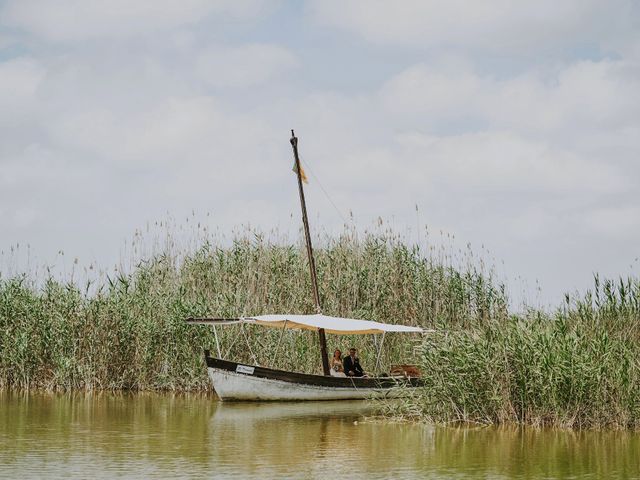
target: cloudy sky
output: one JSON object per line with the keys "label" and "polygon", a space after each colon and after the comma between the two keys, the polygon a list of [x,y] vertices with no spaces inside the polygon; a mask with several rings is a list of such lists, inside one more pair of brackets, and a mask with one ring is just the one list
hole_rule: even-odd
{"label": "cloudy sky", "polygon": [[13,245],[30,245],[30,258],[56,267],[60,250],[81,263],[114,264],[121,257],[125,241],[151,221],[190,218],[226,233],[243,223],[296,236],[299,222],[296,186],[291,171],[290,128],[297,129],[302,157],[313,172],[308,190],[311,221],[329,231],[340,230],[345,218],[361,230],[373,227],[378,216],[412,241],[430,242],[423,229],[454,235],[456,245],[467,245],[496,264],[515,295],[541,287],[540,302],[557,303],[563,292],[588,288],[594,270],[609,276],[638,274],[640,249],[640,5],[632,0],[445,1],[327,1],[294,2],[219,0],[7,0],[0,3],[0,247],[6,259]]}

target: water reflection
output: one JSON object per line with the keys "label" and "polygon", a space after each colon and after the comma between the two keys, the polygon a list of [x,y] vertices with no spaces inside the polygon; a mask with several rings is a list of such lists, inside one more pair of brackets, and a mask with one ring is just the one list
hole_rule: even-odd
{"label": "water reflection", "polygon": [[366,403],[357,402],[342,402],[250,405],[244,404],[222,404],[216,409],[210,424],[211,438],[225,438],[225,443],[214,452],[215,460],[221,463],[235,455],[243,458],[243,474],[248,475],[257,474],[267,467],[270,475],[280,477],[286,475],[320,477],[330,472],[341,477],[370,477],[374,475],[388,476],[393,473],[399,474],[404,470],[412,471],[420,467],[421,454],[416,455],[416,449],[432,435],[433,429],[405,425],[401,427],[363,422],[363,416],[371,412]]}
{"label": "water reflection", "polygon": [[0,392],[0,476],[10,478],[40,478],[44,476],[82,478],[132,477],[137,478],[183,477],[188,478],[412,478],[530,478],[605,477],[636,478],[640,471],[640,435],[621,432],[581,432],[539,431],[527,429],[448,429],[425,426],[362,421],[371,409],[365,402],[221,404],[208,397],[196,395],[83,395],[16,394]]}

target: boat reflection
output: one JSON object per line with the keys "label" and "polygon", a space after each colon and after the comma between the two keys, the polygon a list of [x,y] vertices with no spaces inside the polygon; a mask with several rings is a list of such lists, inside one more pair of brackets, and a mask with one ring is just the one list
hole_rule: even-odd
{"label": "boat reflection", "polygon": [[367,402],[348,400],[344,401],[300,402],[219,402],[212,416],[213,424],[230,423],[246,426],[247,423],[275,421],[305,417],[309,420],[320,418],[353,418],[354,420],[374,412],[374,407]]}
{"label": "boat reflection", "polygon": [[359,478],[382,471],[399,474],[408,470],[414,470],[421,464],[423,456],[419,452],[433,432],[432,428],[421,426],[382,424],[365,420],[374,410],[368,402],[354,401],[334,402],[266,403],[220,403],[213,414],[210,423],[211,442],[217,442],[212,463],[225,464],[231,458],[241,457],[240,467],[244,476],[250,476],[266,470],[277,476],[324,476],[328,472]]}

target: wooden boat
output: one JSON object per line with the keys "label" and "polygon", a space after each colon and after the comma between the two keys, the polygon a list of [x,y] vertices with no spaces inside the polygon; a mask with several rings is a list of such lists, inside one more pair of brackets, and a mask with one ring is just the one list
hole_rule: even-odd
{"label": "wooden boat", "polygon": [[[272,369],[255,365],[244,364],[212,357],[209,350],[205,350],[205,358],[209,375],[216,392],[222,400],[254,400],[258,401],[279,400],[326,400],[380,398],[394,398],[407,393],[407,389],[420,385],[420,377],[405,375],[401,370],[398,375],[381,377],[353,377],[333,376],[330,371],[324,376]],[[282,329],[317,330],[321,329],[326,333],[342,335],[367,334],[382,334],[382,339],[388,333],[423,333],[422,328],[387,324],[371,321],[333,317],[318,314],[314,315],[266,315],[233,319],[187,319],[188,323],[212,325],[212,326],[244,323]],[[378,348],[382,348],[382,340]]]}
{"label": "wooden boat", "polygon": [[391,377],[369,378],[324,376],[277,370],[263,367],[246,365],[214,358],[207,355],[206,360],[210,379],[218,396],[223,400],[250,401],[306,401],[379,398],[395,398],[407,393],[403,387],[418,385],[418,379],[412,378],[408,379]]}
{"label": "wooden boat", "polygon": [[[372,377],[354,377],[334,376],[330,370],[326,344],[326,333],[341,335],[382,334],[378,356],[378,361],[386,333],[427,333],[423,328],[389,324],[367,320],[333,317],[322,314],[303,186],[302,170],[297,147],[298,140],[292,130],[291,144],[293,149],[305,236],[313,293],[317,314],[311,315],[288,314],[245,317],[229,319],[217,318],[187,318],[188,323],[214,326],[218,358],[210,356],[210,350],[205,350],[205,358],[209,376],[215,390],[221,400],[256,401],[268,401],[341,400],[346,399],[391,398],[402,396],[421,384],[417,368],[411,367],[397,370],[395,375]],[[261,366],[244,364],[222,359],[215,326],[220,326],[244,323],[282,329],[314,330],[318,332],[323,375],[317,375],[272,369]]]}

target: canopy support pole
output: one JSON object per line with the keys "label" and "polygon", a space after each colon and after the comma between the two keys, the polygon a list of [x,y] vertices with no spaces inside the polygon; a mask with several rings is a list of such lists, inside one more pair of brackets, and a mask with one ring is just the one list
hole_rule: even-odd
{"label": "canopy support pole", "polygon": [[[292,136],[290,140],[293,149],[301,206],[303,223],[312,285],[315,304],[317,313],[321,313],[321,309],[316,270],[311,239],[302,179],[302,171],[297,147],[298,143],[298,139],[295,135],[293,130],[291,130]],[[318,330],[323,372],[325,376],[330,376],[330,370],[326,342],[325,330],[321,328]]]}
{"label": "canopy support pole", "polygon": [[232,337],[233,339],[227,350],[227,351],[223,358],[228,358],[232,351],[239,337],[240,336],[234,335]]}
{"label": "canopy support pole", "polygon": [[278,342],[274,351],[274,354],[271,363],[271,365],[273,365],[277,357],[277,353],[279,349],[284,333],[284,332],[286,328],[287,321],[286,319],[283,323],[282,331],[281,332]]}
{"label": "canopy support pole", "polygon": [[251,348],[250,343],[245,331],[244,327],[244,323],[241,323],[241,329],[244,337],[247,344],[248,349],[253,359],[255,365],[258,365],[257,357],[256,357]]}
{"label": "canopy support pole", "polygon": [[217,333],[217,330],[215,325],[212,325],[213,330],[214,334],[215,341],[218,357],[218,358],[222,359],[221,351]]}
{"label": "canopy support pole", "polygon": [[375,373],[377,373],[381,356],[383,343],[384,342],[385,334],[387,332],[384,332],[383,331],[382,336],[378,349],[378,353],[375,366]]}

